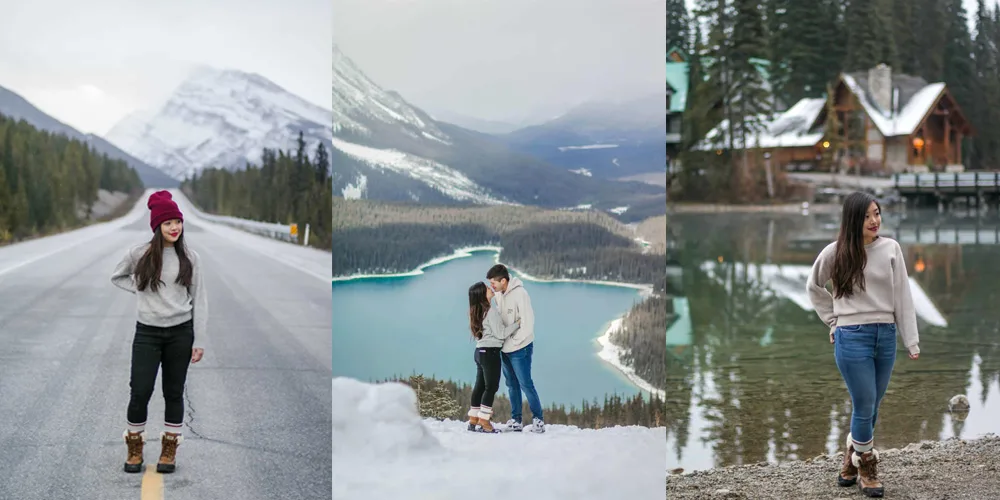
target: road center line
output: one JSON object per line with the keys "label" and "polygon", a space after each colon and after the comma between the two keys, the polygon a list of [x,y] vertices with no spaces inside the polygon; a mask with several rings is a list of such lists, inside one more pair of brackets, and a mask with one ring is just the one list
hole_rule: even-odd
{"label": "road center line", "polygon": [[163,475],[156,472],[155,464],[147,464],[142,478],[141,491],[141,500],[163,500],[164,486]]}

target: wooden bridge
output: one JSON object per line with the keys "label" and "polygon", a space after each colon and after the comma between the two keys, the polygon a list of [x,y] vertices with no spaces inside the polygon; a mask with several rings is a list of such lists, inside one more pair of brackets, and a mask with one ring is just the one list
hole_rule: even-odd
{"label": "wooden bridge", "polygon": [[907,205],[916,206],[935,206],[942,207],[958,199],[964,199],[971,206],[978,207],[982,201],[988,205],[1000,207],[1000,172],[984,172],[943,173],[893,174],[893,186],[907,201]]}

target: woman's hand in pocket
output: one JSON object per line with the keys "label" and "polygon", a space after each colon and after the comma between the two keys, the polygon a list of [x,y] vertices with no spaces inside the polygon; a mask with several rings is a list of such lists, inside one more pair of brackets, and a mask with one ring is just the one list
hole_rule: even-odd
{"label": "woman's hand in pocket", "polygon": [[835,334],[836,326],[832,327],[829,332],[829,340],[831,344],[835,344]]}
{"label": "woman's hand in pocket", "polygon": [[192,354],[191,363],[198,363],[202,358],[204,353],[204,349],[202,348],[193,348],[192,350]]}

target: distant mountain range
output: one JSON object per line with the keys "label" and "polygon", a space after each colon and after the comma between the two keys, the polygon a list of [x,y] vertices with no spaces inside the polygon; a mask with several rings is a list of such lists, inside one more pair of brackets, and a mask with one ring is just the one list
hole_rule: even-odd
{"label": "distant mountain range", "polygon": [[589,103],[578,106],[561,116],[545,123],[516,130],[499,136],[502,141],[513,149],[524,152],[582,175],[613,179],[646,173],[665,171],[665,145],[666,125],[663,117],[665,102],[662,94],[622,103]]}
{"label": "distant mountain range", "polygon": [[106,134],[107,138],[129,153],[178,179],[184,179],[206,168],[242,169],[248,162],[259,164],[263,149],[292,149],[300,130],[310,151],[323,141],[329,150],[333,116],[330,111],[296,96],[262,76],[235,70],[200,68],[184,81],[163,106],[156,110],[136,112],[123,119]]}
{"label": "distant mountain range", "polygon": [[494,136],[436,120],[394,92],[384,90],[369,78],[348,57],[335,47],[333,57],[333,164],[334,194],[346,197],[443,204],[487,204],[510,203],[556,208],[589,207],[622,213],[631,205],[665,206],[665,194],[662,188],[635,182],[616,182],[575,174],[522,151],[517,151]]}
{"label": "distant mountain range", "polygon": [[39,129],[56,134],[60,134],[87,143],[96,151],[107,155],[111,158],[124,161],[135,169],[143,183],[148,187],[158,187],[167,188],[179,186],[179,182],[156,168],[128,154],[103,138],[95,135],[82,133],[74,128],[59,121],[43,112],[16,93],[0,86],[0,114],[16,119],[22,119]]}

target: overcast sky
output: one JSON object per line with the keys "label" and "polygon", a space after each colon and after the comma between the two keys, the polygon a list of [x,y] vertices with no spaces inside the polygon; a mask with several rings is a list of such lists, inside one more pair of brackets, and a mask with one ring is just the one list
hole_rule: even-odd
{"label": "overcast sky", "polygon": [[399,91],[406,99],[431,112],[442,109],[477,118],[515,121],[529,115],[560,113],[569,106],[589,99],[630,98],[662,93],[664,73],[665,5],[661,0],[336,0],[333,7],[334,39],[344,53],[383,88]]}
{"label": "overcast sky", "polygon": [[82,131],[103,134],[130,111],[151,106],[167,97],[196,63],[259,73],[290,91],[325,108],[330,108],[332,0],[176,0],[152,2],[131,0],[1,0],[0,5],[0,85],[18,93],[50,115]]}

